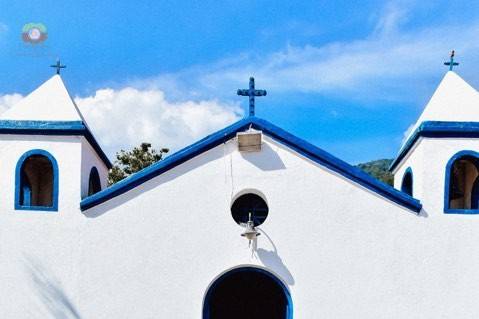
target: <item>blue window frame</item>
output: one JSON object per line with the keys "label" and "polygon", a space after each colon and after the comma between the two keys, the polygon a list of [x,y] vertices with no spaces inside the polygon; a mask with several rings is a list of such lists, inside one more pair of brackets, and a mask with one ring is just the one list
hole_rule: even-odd
{"label": "blue window frame", "polygon": [[444,204],[444,212],[450,214],[479,214],[479,183],[477,174],[479,173],[479,153],[471,150],[465,150],[457,153],[449,160],[446,166],[445,177]]}
{"label": "blue window frame", "polygon": [[203,319],[210,319],[239,317],[246,318],[262,318],[293,319],[293,308],[291,296],[287,287],[280,279],[265,269],[254,267],[239,267],[231,270],[223,274],[213,282],[206,293],[203,305]]}
{"label": "blue window frame", "polygon": [[408,167],[404,173],[401,185],[401,191],[411,196],[413,196],[413,176],[411,167]]}
{"label": "blue window frame", "polygon": [[101,191],[101,184],[99,175],[98,171],[96,167],[92,167],[90,173],[89,177],[88,196],[90,196],[100,191]]}
{"label": "blue window frame", "polygon": [[15,176],[15,198],[14,209],[19,210],[48,211],[58,211],[58,198],[59,176],[57,161],[49,152],[39,149],[34,149],[23,154],[17,162]]}

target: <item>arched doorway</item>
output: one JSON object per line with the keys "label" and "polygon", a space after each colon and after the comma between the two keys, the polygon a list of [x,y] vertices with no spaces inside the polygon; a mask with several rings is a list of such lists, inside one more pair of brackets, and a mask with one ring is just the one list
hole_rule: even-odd
{"label": "arched doorway", "polygon": [[203,308],[203,319],[241,319],[245,318],[252,319],[292,319],[292,304],[289,292],[284,284],[275,276],[269,272],[263,269],[252,267],[242,267],[231,270],[220,276],[210,287],[205,297]]}

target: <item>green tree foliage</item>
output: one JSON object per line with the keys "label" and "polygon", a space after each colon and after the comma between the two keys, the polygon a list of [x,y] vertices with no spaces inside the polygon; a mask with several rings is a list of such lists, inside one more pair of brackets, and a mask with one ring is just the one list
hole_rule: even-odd
{"label": "green tree foliage", "polygon": [[129,151],[122,150],[116,154],[116,159],[111,170],[109,171],[108,182],[110,186],[120,181],[134,173],[139,171],[162,159],[164,154],[169,152],[169,148],[163,148],[158,151],[152,148],[151,143],[141,143],[140,147],[134,147],[133,150]]}
{"label": "green tree foliage", "polygon": [[383,182],[392,186],[393,184],[393,176],[388,169],[393,160],[391,159],[379,159],[381,160],[376,160],[364,163],[358,164],[357,167],[358,167],[373,177]]}

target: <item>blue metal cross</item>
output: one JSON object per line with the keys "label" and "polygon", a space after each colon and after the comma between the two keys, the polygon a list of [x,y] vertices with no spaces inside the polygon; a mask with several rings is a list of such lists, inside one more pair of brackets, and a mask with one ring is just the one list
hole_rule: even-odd
{"label": "blue metal cross", "polygon": [[238,89],[237,94],[241,96],[249,96],[249,116],[254,116],[255,114],[255,96],[266,96],[267,94],[266,90],[257,90],[255,89],[255,85],[254,78],[250,76],[249,83],[249,89]]}
{"label": "blue metal cross", "polygon": [[452,71],[454,66],[458,66],[460,64],[456,62],[454,62],[454,58],[455,52],[456,51],[452,50],[450,56],[450,61],[448,62],[444,62],[444,65],[449,66],[449,70]]}
{"label": "blue metal cross", "polygon": [[66,68],[66,65],[62,65],[60,62],[60,59],[57,59],[56,64],[52,65],[50,65],[50,67],[55,68],[56,68],[56,74],[60,75],[60,71],[62,68]]}

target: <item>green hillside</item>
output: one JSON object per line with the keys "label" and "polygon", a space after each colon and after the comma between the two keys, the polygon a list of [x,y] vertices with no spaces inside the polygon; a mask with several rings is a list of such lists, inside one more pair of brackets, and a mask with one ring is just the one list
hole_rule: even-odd
{"label": "green hillside", "polygon": [[391,159],[379,159],[381,160],[376,160],[364,163],[358,164],[357,167],[358,167],[370,175],[392,186],[393,184],[393,175],[388,171],[388,167],[389,167],[393,160]]}

